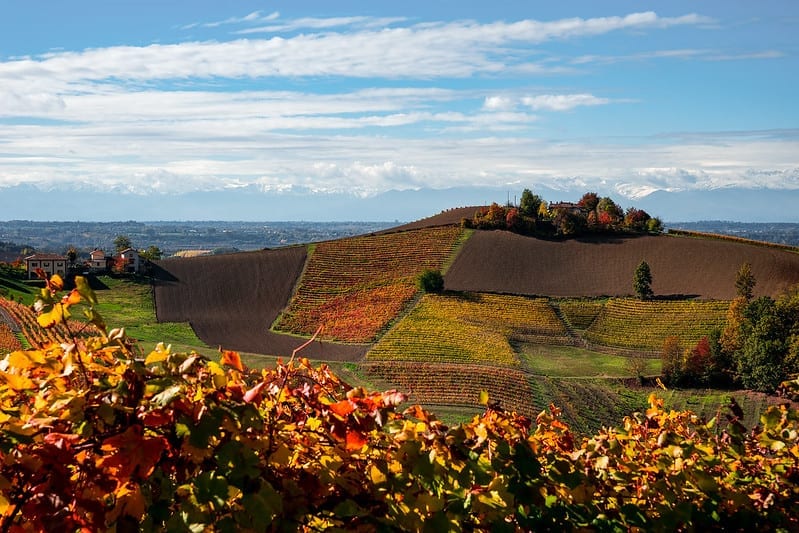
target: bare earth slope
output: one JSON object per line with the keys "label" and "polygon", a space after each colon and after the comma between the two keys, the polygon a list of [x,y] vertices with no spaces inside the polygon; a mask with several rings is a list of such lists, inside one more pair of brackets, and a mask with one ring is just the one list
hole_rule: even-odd
{"label": "bare earth slope", "polygon": [[448,209],[438,214],[399,226],[390,228],[380,233],[389,233],[399,231],[413,230],[418,229],[437,226],[460,225],[463,218],[472,219],[481,206],[468,206]]}
{"label": "bare earth slope", "polygon": [[536,239],[502,231],[477,231],[466,243],[445,277],[445,287],[450,290],[490,292],[567,297],[631,295],[633,272],[642,259],[650,265],[653,278],[652,287],[656,295],[689,295],[707,299],[732,299],[735,295],[734,283],[737,271],[742,263],[749,262],[757,281],[755,295],[773,295],[799,281],[799,254],[774,249],[718,240],[668,236],[612,237],[607,236],[576,239],[559,242]]}
{"label": "bare earth slope", "polygon": [[[289,299],[296,281],[302,272],[306,257],[306,247],[291,247],[278,249],[214,256],[162,260],[157,263],[155,289],[157,320],[164,322],[189,322],[198,336],[209,345],[247,352],[275,355],[288,355],[306,340],[301,338],[269,331],[270,326]],[[315,342],[302,351],[304,357],[332,360],[359,360],[368,348],[362,345],[346,345]]]}

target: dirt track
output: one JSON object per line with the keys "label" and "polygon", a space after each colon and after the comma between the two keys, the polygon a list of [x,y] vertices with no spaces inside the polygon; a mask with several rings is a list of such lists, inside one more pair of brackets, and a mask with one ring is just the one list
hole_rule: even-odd
{"label": "dirt track", "polygon": [[[301,338],[269,332],[269,327],[286,304],[297,279],[302,271],[306,257],[306,247],[290,247],[281,249],[213,256],[164,260],[157,262],[155,293],[157,319],[164,322],[189,322],[198,336],[209,345],[247,352],[286,356],[305,341]],[[310,358],[332,360],[360,360],[368,346],[325,343],[316,342],[304,349],[302,355]]]}
{"label": "dirt track", "polygon": [[774,249],[718,240],[668,236],[614,237],[593,237],[557,242],[525,237],[502,231],[478,231],[469,239],[445,277],[445,288],[452,290],[480,291],[568,297],[582,296],[627,295],[632,293],[632,281],[635,268],[644,259],[651,266],[654,294],[661,296],[688,295],[706,299],[729,299],[735,296],[735,277],[742,263],[749,262],[757,282],[755,295],[773,295],[790,286],[799,283],[799,254]]}

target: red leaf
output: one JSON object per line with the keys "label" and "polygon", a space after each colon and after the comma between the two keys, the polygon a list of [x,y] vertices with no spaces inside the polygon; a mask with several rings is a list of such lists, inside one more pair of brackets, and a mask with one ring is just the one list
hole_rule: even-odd
{"label": "red leaf", "polygon": [[155,411],[149,411],[140,417],[145,426],[152,427],[158,427],[174,423],[174,418],[172,414],[164,412],[163,410],[157,410]]}
{"label": "red leaf", "polygon": [[43,439],[45,443],[52,445],[60,449],[70,449],[72,443],[76,442],[80,439],[79,435],[59,433],[54,432],[52,433],[48,433]]}

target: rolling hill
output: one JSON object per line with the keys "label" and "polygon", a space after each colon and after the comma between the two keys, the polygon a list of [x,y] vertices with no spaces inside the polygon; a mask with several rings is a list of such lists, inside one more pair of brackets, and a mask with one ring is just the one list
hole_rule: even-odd
{"label": "rolling hill", "polygon": [[[536,239],[507,232],[460,229],[460,219],[471,216],[477,208],[465,207],[374,234],[295,247],[227,255],[158,261],[154,291],[158,321],[188,321],[202,340],[212,346],[268,355],[287,356],[321,325],[320,338],[305,349],[302,355],[317,360],[348,362],[351,375],[379,387],[399,387],[421,404],[467,407],[477,405],[476,387],[489,391],[491,397],[530,416],[555,400],[575,427],[589,431],[613,420],[618,414],[645,407],[648,390],[635,388],[628,362],[641,357],[648,376],[660,373],[659,352],[665,338],[675,334],[685,348],[724,323],[728,301],[735,296],[735,275],[742,263],[749,262],[757,282],[755,294],[773,296],[799,282],[799,254],[793,251],[719,239],[664,235],[587,237],[560,241]],[[656,301],[644,302],[631,298],[633,270],[642,259],[651,265]],[[446,293],[422,297],[413,284],[420,271],[429,268],[443,270]],[[712,405],[703,394],[675,392],[669,396],[678,408],[684,402]],[[750,397],[736,393],[741,403],[754,402]]]}
{"label": "rolling hill", "polygon": [[[154,293],[159,321],[189,321],[204,342],[238,350],[287,356],[299,342],[295,334],[309,336],[319,325],[335,333],[325,338],[350,343],[322,342],[308,348],[308,357],[358,361],[367,351],[372,337],[349,336],[333,320],[332,315],[358,317],[366,304],[356,295],[372,292],[378,305],[392,307],[394,316],[406,312],[413,276],[425,268],[436,268],[452,252],[444,286],[451,291],[551,297],[622,297],[632,294],[632,272],[642,259],[652,266],[654,294],[663,297],[726,300],[733,298],[735,273],[742,263],[749,262],[757,280],[756,295],[773,295],[799,282],[799,253],[735,242],[679,236],[603,236],[557,241],[530,238],[504,231],[477,231],[459,237],[466,242],[453,249],[455,233],[441,233],[442,237],[431,237],[430,228],[456,226],[462,217],[470,215],[476,208],[458,208],[376,235],[319,243],[319,253],[309,255],[305,246],[228,255],[159,261]],[[393,284],[380,276],[382,262],[387,270],[397,270],[402,289],[381,290]],[[298,327],[312,309],[319,322]],[[281,333],[270,328],[276,320],[283,324]],[[289,316],[280,318],[288,308]]]}

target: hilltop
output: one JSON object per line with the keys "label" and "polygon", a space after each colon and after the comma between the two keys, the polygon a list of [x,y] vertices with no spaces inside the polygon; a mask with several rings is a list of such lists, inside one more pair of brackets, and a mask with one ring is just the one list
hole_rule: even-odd
{"label": "hilltop", "polygon": [[[632,294],[631,279],[636,264],[646,259],[653,270],[653,289],[658,296],[672,298],[729,299],[733,297],[735,273],[743,262],[749,262],[758,281],[756,294],[772,296],[799,281],[799,254],[737,242],[666,235],[602,235],[563,240],[549,240],[519,235],[505,231],[475,231],[463,232],[462,243],[450,253],[444,278],[446,290],[558,297],[625,296]],[[189,321],[202,339],[211,345],[220,345],[249,352],[288,355],[298,339],[270,328],[303,282],[303,274],[313,262],[316,247],[342,248],[339,268],[334,264],[325,267],[325,277],[341,283],[340,291],[358,292],[348,285],[356,273],[343,270],[346,263],[356,270],[385,247],[389,256],[402,250],[396,246],[400,239],[408,246],[434,227],[458,227],[462,219],[475,213],[476,207],[463,207],[367,236],[341,239],[307,247],[302,246],[205,258],[172,259],[160,261],[155,293],[159,321]],[[366,353],[371,338],[352,344],[325,343],[309,346],[309,357],[356,360]],[[410,254],[408,261],[421,263],[424,257]]]}

